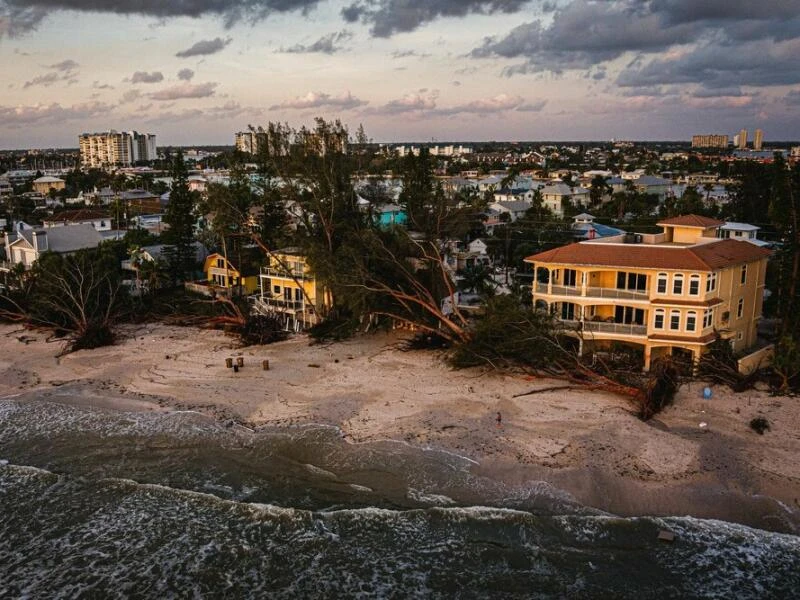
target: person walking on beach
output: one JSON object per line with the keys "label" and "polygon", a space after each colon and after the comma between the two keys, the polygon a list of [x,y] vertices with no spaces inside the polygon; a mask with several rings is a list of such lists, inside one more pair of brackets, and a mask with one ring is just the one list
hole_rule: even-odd
{"label": "person walking on beach", "polygon": [[498,410],[495,421],[496,419],[497,426],[498,428],[502,427],[502,417],[500,412]]}

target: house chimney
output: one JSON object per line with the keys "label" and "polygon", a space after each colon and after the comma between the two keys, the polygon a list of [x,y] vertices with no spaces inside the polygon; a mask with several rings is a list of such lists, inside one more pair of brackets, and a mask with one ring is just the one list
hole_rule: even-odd
{"label": "house chimney", "polygon": [[35,231],[33,233],[33,245],[35,250],[37,254],[48,250],[48,245],[47,234],[44,230],[39,232]]}

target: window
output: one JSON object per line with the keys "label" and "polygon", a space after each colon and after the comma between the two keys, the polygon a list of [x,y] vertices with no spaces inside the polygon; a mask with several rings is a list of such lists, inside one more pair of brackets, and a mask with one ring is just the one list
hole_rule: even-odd
{"label": "window", "polygon": [[302,290],[299,288],[295,288],[295,301],[300,303],[303,299]]}
{"label": "window", "polygon": [[703,329],[710,327],[713,323],[713,309],[705,309],[703,317]]}
{"label": "window", "polygon": [[665,313],[665,309],[656,309],[655,312],[654,329],[663,329],[664,327]]}
{"label": "window", "polygon": [[576,276],[577,272],[573,269],[564,269],[564,280],[563,285],[572,287],[576,287]]}
{"label": "window", "polygon": [[224,259],[220,258],[218,258],[216,262],[218,268],[224,268]]}
{"label": "window", "polygon": [[273,288],[273,291],[275,295],[280,295],[281,291],[281,287],[277,285],[276,284]]}
{"label": "window", "polygon": [[717,272],[712,272],[714,273],[709,274],[707,278],[706,289],[707,292],[710,292],[716,290],[717,278]]}
{"label": "window", "polygon": [[673,295],[683,295],[683,280],[684,278],[682,274],[675,274],[673,277]]}
{"label": "window", "polygon": [[690,311],[687,313],[686,326],[686,330],[693,332],[696,330],[697,314],[695,311]]}
{"label": "window", "polygon": [[740,282],[743,286],[746,282],[747,274],[747,265],[745,264],[746,265],[742,265],[741,272],[741,278]]}
{"label": "window", "polygon": [[737,340],[742,340],[743,338],[743,334],[742,332],[738,332],[737,335]]}
{"label": "window", "polygon": [[621,290],[646,291],[647,287],[647,279],[646,275],[633,273],[621,272],[617,272],[617,289]]}
{"label": "window", "polygon": [[659,273],[657,276],[657,290],[656,290],[658,294],[666,294],[667,288],[667,273]]}
{"label": "window", "polygon": [[680,330],[680,311],[674,310],[670,314],[670,330]]}
{"label": "window", "polygon": [[691,275],[689,283],[689,295],[694,296],[698,296],[700,287],[700,275],[694,274],[696,275]]}
{"label": "window", "polygon": [[738,302],[737,313],[737,318],[742,318],[743,316],[744,302],[744,298],[740,298]]}

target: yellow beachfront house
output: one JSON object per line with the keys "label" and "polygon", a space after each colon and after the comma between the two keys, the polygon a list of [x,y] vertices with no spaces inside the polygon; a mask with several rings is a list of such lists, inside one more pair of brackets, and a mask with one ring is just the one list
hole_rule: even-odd
{"label": "yellow beachfront house", "polygon": [[209,285],[228,289],[233,288],[238,286],[242,286],[242,293],[247,295],[252,294],[258,290],[259,284],[258,271],[245,265],[238,269],[231,258],[226,259],[224,255],[215,252],[207,257],[204,264],[204,272]]}
{"label": "yellow beachfront house", "polygon": [[256,297],[254,307],[256,311],[264,314],[277,312],[286,315],[292,319],[298,328],[313,325],[320,321],[332,304],[332,297],[329,291],[320,284],[312,273],[302,251],[297,248],[286,248],[270,253],[268,266],[262,267],[259,279],[259,293]]}
{"label": "yellow beachfront house", "polygon": [[761,317],[767,262],[770,252],[745,240],[719,239],[717,233],[723,222],[695,215],[686,215],[660,221],[660,234],[625,234],[575,243],[531,256],[524,260],[534,266],[533,302],[535,308],[549,310],[580,338],[583,352],[608,348],[614,343],[630,344],[643,350],[645,370],[649,368],[652,360],[666,354],[687,357],[696,362],[718,335],[729,341],[736,353],[745,350],[756,343],[758,321]]}

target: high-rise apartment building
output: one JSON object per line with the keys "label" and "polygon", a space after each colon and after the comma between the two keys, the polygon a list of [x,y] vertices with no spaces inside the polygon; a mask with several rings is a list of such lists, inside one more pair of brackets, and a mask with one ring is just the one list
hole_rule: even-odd
{"label": "high-rise apartment building", "polygon": [[746,149],[748,140],[748,133],[747,129],[741,129],[738,135],[738,143],[737,145],[739,149]]}
{"label": "high-rise apartment building", "polygon": [[235,145],[237,150],[249,154],[257,154],[262,144],[266,142],[267,136],[267,132],[249,131],[235,133]]}
{"label": "high-rise apartment building", "polygon": [[79,136],[79,143],[81,159],[81,166],[85,168],[99,168],[115,166],[129,166],[140,161],[152,161],[157,159],[156,134],[140,134],[136,131],[126,132],[118,132],[114,130],[101,133],[85,133]]}
{"label": "high-rise apartment building", "polygon": [[727,148],[729,139],[727,135],[717,134],[705,134],[703,135],[694,135],[692,138],[692,148]]}
{"label": "high-rise apartment building", "polygon": [[753,149],[757,151],[761,150],[763,145],[763,131],[760,129],[756,129],[754,134]]}

